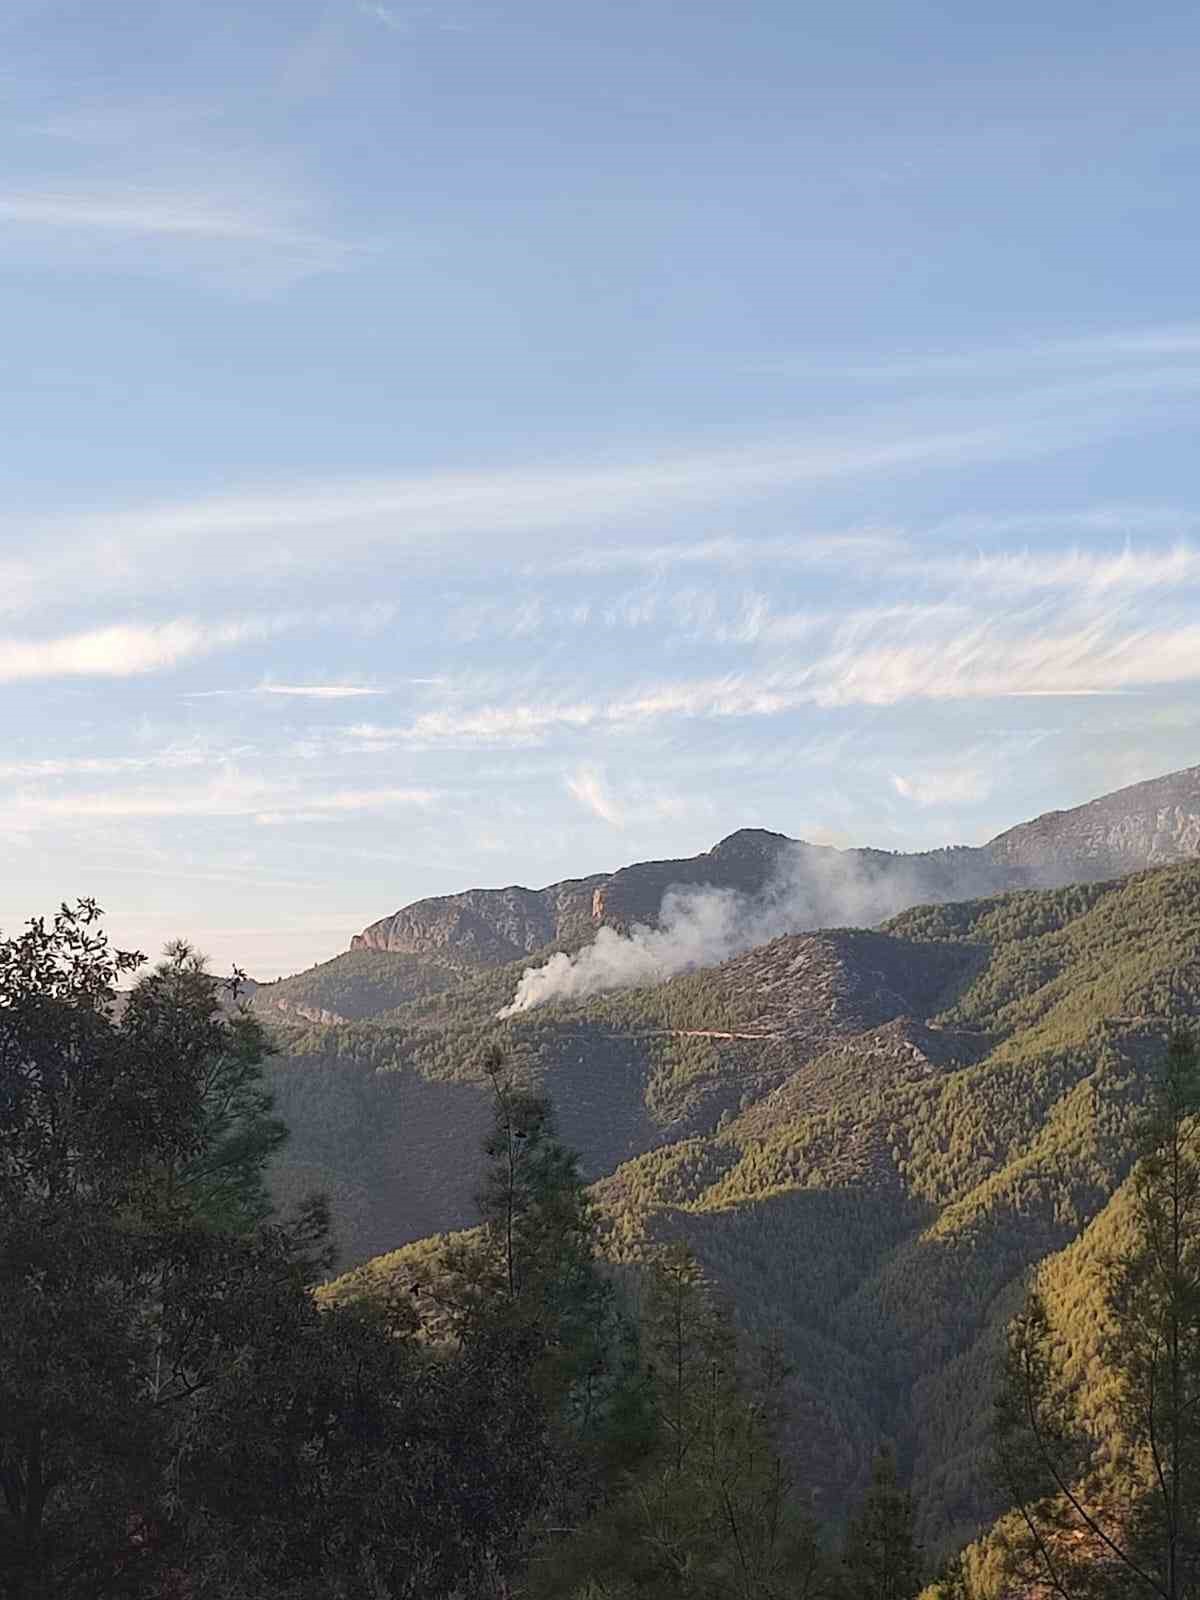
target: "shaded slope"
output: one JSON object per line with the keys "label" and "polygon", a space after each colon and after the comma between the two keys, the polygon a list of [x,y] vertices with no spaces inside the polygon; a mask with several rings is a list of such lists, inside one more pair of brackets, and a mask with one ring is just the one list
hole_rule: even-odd
{"label": "shaded slope", "polygon": [[[470,1219],[477,1146],[489,1111],[476,1062],[483,1045],[493,1039],[554,1095],[564,1136],[582,1153],[585,1174],[599,1178],[642,1150],[703,1133],[768,1095],[803,1063],[872,1026],[933,1004],[978,958],[960,944],[916,943],[849,929],[790,936],[708,972],[684,975],[654,988],[601,997],[583,1006],[547,1006],[496,1027],[496,996],[512,981],[510,968],[478,975],[445,992],[395,1007],[384,1021],[281,1027],[271,1073],[279,1107],[293,1134],[277,1174],[277,1191],[288,1198],[315,1184],[333,1193],[345,1258],[352,1260],[433,1231],[460,1226]],[[393,960],[387,953],[355,951],[354,959]]]}

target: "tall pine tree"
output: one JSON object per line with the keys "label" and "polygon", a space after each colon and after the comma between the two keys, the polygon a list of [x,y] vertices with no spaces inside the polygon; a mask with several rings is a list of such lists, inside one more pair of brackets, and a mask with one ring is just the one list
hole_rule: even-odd
{"label": "tall pine tree", "polygon": [[914,1600],[921,1586],[921,1553],[915,1539],[915,1516],[911,1495],[899,1485],[894,1454],[887,1446],[880,1448],[873,1463],[871,1483],[858,1510],[847,1526],[842,1567],[842,1581],[848,1600]]}
{"label": "tall pine tree", "polygon": [[637,1465],[627,1473],[625,1488],[559,1547],[547,1552],[532,1574],[531,1593],[540,1600],[591,1600],[602,1595],[657,1600],[797,1600],[820,1591],[828,1570],[812,1526],[793,1508],[791,1475],[775,1445],[772,1426],[782,1414],[785,1371],[769,1341],[757,1372],[740,1372],[736,1337],[727,1311],[716,1300],[694,1257],[683,1245],[670,1246],[647,1272],[641,1327],[644,1393],[653,1432]]}

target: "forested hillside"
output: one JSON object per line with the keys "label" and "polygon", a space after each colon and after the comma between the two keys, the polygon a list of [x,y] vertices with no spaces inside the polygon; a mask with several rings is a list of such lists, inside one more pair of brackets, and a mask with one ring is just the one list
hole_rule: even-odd
{"label": "forested hillside", "polygon": [[793,1450],[816,1504],[840,1504],[862,1484],[877,1439],[890,1438],[918,1493],[926,1536],[937,1545],[974,1531],[995,1507],[982,1472],[986,1377],[1030,1263],[1069,1248],[1106,1205],[1129,1168],[1129,1128],[1146,1068],[1162,1051],[1166,1017],[1200,1011],[1200,864],[1185,864],[1110,882],[909,911],[877,933],[847,930],[788,936],[713,969],[572,1006],[546,1006],[497,1025],[493,1013],[512,972],[493,971],[438,995],[402,1002],[371,1022],[283,1028],[272,1080],[293,1140],[275,1176],[283,1193],[320,1183],[331,1191],[345,1265],[469,1221],[472,1157],[488,1113],[477,1061],[486,1042],[499,1042],[554,1099],[566,1141],[580,1150],[602,1211],[610,1254],[637,1259],[653,1242],[685,1238],[712,1277],[731,1292],[745,1327],[780,1330],[796,1369]]}

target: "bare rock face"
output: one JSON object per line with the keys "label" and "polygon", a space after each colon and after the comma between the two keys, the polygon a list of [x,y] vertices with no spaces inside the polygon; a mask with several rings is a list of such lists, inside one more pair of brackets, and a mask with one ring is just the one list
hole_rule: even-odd
{"label": "bare rock face", "polygon": [[1077,881],[1092,881],[1200,856],[1200,766],[1109,794],[1072,810],[1049,813],[1005,832],[982,847],[954,847],[909,854],[868,849],[836,850],[760,829],[740,829],[697,857],[632,864],[612,873],[565,881],[536,890],[519,887],[479,890],[418,901],[373,924],[353,939],[350,947],[419,954],[447,952],[466,965],[484,968],[514,962],[554,944],[577,945],[588,942],[601,924],[626,932],[636,924],[657,925],[667,890],[706,887],[734,891],[750,900],[786,890],[798,908],[798,926],[813,928],[833,924],[870,926],[912,905],[970,899],[1024,887],[1053,887]]}
{"label": "bare rock face", "polygon": [[351,947],[414,954],[450,950],[466,963],[485,967],[512,962],[565,936],[562,929],[590,923],[593,884],[600,880],[592,879],[579,884],[557,884],[538,891],[514,886],[497,890],[476,890],[418,901],[373,924],[351,940]]}
{"label": "bare rock face", "polygon": [[1024,868],[1040,882],[1060,883],[1104,879],[1148,867],[1180,862],[1200,855],[1200,770],[1198,766],[1121,790],[1069,811],[1052,812],[1000,834],[984,848],[991,860],[1008,868]]}
{"label": "bare rock face", "polygon": [[625,931],[636,923],[655,923],[666,891],[670,887],[709,885],[757,895],[775,873],[781,855],[796,845],[784,836],[759,830],[741,830],[698,857],[635,864],[612,873],[558,883],[536,891],[516,886],[494,890],[476,890],[418,901],[373,924],[351,940],[351,947],[417,954],[450,949],[462,960],[483,967],[509,963],[553,943],[586,941],[602,923]]}

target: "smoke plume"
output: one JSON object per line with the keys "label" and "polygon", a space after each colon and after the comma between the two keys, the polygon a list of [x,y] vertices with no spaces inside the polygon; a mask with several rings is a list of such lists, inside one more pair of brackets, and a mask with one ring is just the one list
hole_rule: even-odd
{"label": "smoke plume", "polygon": [[543,965],[525,969],[511,1003],[497,1014],[504,1019],[552,1001],[580,999],[606,991],[656,984],[679,973],[712,965],[784,934],[833,926],[871,926],[920,901],[962,898],[992,891],[969,851],[962,851],[951,891],[947,893],[945,857],[960,852],[938,852],[940,871],[922,870],[922,861],[799,845],[781,857],[779,869],[764,893],[752,897],[732,889],[707,886],[670,888],[663,897],[658,926],[635,925],[627,934],[602,925],[592,943],[573,955],[558,953]]}

